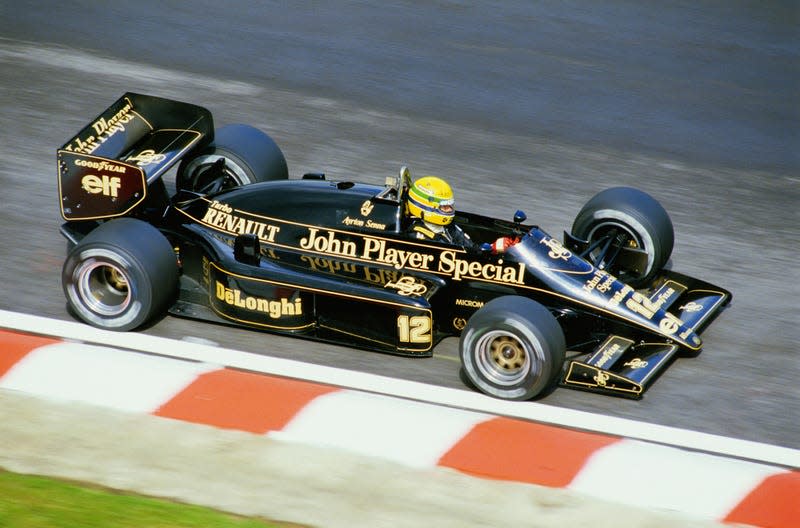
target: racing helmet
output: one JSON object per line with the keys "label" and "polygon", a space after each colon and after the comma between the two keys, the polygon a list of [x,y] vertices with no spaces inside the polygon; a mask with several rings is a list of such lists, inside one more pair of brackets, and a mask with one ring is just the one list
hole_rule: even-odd
{"label": "racing helmet", "polygon": [[408,192],[408,211],[410,215],[421,219],[426,222],[441,226],[445,226],[451,223],[454,217],[454,202],[452,189],[443,179],[433,176],[424,176],[413,183]]}

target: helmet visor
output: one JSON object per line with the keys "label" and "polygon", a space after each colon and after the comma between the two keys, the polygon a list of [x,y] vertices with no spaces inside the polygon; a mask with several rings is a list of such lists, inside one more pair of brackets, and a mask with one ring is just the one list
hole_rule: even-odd
{"label": "helmet visor", "polygon": [[443,201],[437,204],[436,208],[438,212],[446,216],[450,216],[454,215],[454,208],[452,199],[451,200]]}

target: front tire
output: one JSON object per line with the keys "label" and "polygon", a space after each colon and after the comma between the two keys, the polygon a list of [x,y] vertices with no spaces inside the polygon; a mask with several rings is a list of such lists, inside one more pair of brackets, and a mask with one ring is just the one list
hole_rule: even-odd
{"label": "front tire", "polygon": [[528,400],[543,393],[555,383],[560,375],[566,349],[563,331],[553,315],[542,305],[528,298],[516,296],[503,296],[495,299],[486,304],[471,317],[461,335],[459,348],[464,374],[472,385],[482,392],[495,397],[508,400]]}
{"label": "front tire", "polygon": [[104,223],[88,235],[70,250],[62,270],[62,287],[70,309],[83,321],[93,326],[110,330],[125,331],[135,329],[159,315],[163,314],[174,297],[178,282],[178,265],[175,254],[169,242],[156,228],[139,220],[128,218],[121,218]]}
{"label": "front tire", "polygon": [[186,158],[180,164],[176,178],[176,187],[178,191],[184,190],[206,194],[210,194],[225,190],[258,182],[288,179],[288,170],[286,160],[278,145],[267,134],[252,126],[240,124],[233,124],[216,129],[214,142],[194,156]]}
{"label": "front tire", "polygon": [[[572,226],[572,235],[595,245],[599,248],[608,248],[605,252],[599,249],[588,257],[596,267],[602,267],[633,287],[645,286],[656,274],[660,272],[670,257],[674,243],[674,231],[670,217],[661,204],[648,194],[638,189],[627,187],[616,187],[604,190],[597,194],[587,202],[577,215]],[[628,247],[644,251],[646,255],[646,263],[640,268],[629,268],[605,261],[601,253],[614,256],[617,247]]]}

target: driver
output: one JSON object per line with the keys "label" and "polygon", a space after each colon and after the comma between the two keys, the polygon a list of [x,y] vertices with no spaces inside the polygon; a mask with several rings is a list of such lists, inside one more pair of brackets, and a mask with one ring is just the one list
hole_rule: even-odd
{"label": "driver", "polygon": [[415,181],[408,191],[407,209],[409,216],[413,219],[408,229],[411,236],[418,239],[439,241],[471,248],[473,244],[467,234],[453,222],[455,214],[453,194],[451,187],[443,179],[433,176],[424,176]]}
{"label": "driver", "polygon": [[[460,246],[466,249],[476,249],[476,245],[464,231],[453,221],[455,214],[453,191],[448,183],[442,179],[434,176],[424,176],[415,181],[409,188],[407,203],[407,211],[412,220],[408,230],[411,236],[418,239],[439,241]],[[490,245],[493,253],[502,252],[513,243],[508,237],[502,237]]]}

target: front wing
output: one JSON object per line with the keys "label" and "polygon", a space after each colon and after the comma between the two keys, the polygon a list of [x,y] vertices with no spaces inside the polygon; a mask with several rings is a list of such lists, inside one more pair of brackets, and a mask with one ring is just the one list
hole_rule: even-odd
{"label": "front wing", "polygon": [[[651,339],[636,341],[629,337],[611,334],[583,360],[573,359],[567,361],[560,385],[565,387],[638,399],[666,368],[681,347],[664,336],[655,336]],[[664,273],[660,286],[652,291],[648,298],[650,304],[664,301],[661,305],[673,316],[681,321],[693,332],[701,332],[731,299],[731,293],[687,276],[670,271]]]}

